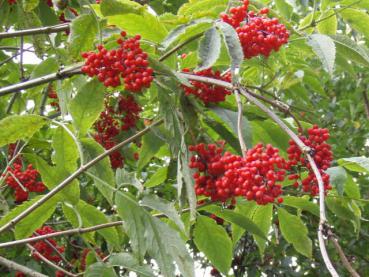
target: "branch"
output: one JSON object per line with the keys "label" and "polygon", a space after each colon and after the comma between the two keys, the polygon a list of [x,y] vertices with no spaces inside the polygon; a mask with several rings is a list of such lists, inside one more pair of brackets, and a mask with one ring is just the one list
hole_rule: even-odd
{"label": "branch", "polygon": [[242,152],[242,156],[245,157],[247,150],[247,148],[243,137],[242,130],[242,121],[243,113],[242,104],[238,89],[235,89],[234,92],[236,99],[238,109],[237,122],[237,129],[240,146]]}
{"label": "branch", "polygon": [[52,33],[61,32],[68,30],[69,30],[69,23],[62,23],[64,24],[59,24],[57,25],[44,27],[31,29],[21,30],[16,31],[12,32],[6,32],[0,33],[0,39],[9,38],[19,37],[29,35],[44,34],[48,34]]}
{"label": "branch", "polygon": [[61,80],[72,76],[77,74],[81,74],[81,71],[82,63],[75,65],[64,69],[57,72],[27,81],[16,84],[2,88],[0,88],[0,96],[2,96],[29,88],[44,84],[53,81],[57,80]]}
{"label": "branch", "polygon": [[369,119],[369,102],[367,93],[364,89],[362,93],[363,94],[364,106],[367,118]]}
{"label": "branch", "polygon": [[351,265],[344,253],[342,249],[334,235],[330,229],[328,232],[328,237],[329,239],[333,244],[335,248],[339,255],[343,265],[349,272],[353,277],[360,277],[360,276],[357,272]]}
{"label": "branch", "polygon": [[84,165],[81,165],[79,169],[72,174],[37,201],[28,208],[22,212],[0,228],[0,233],[5,231],[14,226],[24,218],[26,217],[39,207],[42,205],[69,184],[76,178],[88,169],[112,153],[126,145],[134,141],[138,138],[150,131],[152,127],[160,124],[164,121],[161,119],[148,126],[134,135],[106,151],[93,159]]}
{"label": "branch", "polygon": [[6,267],[11,270],[19,271],[27,275],[27,276],[38,277],[47,277],[47,275],[42,274],[27,267],[19,264],[0,256],[0,264]]}

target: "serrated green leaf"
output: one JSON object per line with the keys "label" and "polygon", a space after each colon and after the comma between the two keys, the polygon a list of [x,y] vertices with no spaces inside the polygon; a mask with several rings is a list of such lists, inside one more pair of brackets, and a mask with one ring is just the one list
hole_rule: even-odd
{"label": "serrated green leaf", "polygon": [[231,59],[231,64],[233,69],[236,69],[240,68],[244,58],[242,47],[237,34],[234,28],[230,25],[224,22],[218,21],[215,25],[221,30],[228,52],[228,53]]}
{"label": "serrated green leaf", "polygon": [[307,198],[303,197],[288,196],[284,196],[283,199],[284,199],[283,204],[287,206],[293,207],[299,209],[309,212],[314,215],[319,216],[319,209],[318,205],[312,202]]}
{"label": "serrated green leaf", "polygon": [[204,253],[209,260],[214,266],[216,268],[223,273],[227,274],[230,268],[232,259],[232,243],[226,231],[213,220],[205,216],[198,216],[197,219],[194,230],[194,242],[199,250]]}
{"label": "serrated green leaf", "polygon": [[308,236],[308,230],[299,217],[291,214],[284,209],[279,207],[278,212],[279,226],[283,237],[287,240],[286,241],[292,244],[296,250],[298,252],[311,259],[312,253],[312,242]]}
{"label": "serrated green leaf", "polygon": [[33,70],[31,74],[30,79],[34,79],[45,75],[50,74],[54,72],[57,72],[59,68],[59,65],[56,59],[52,57],[51,57],[44,60],[36,66]]}
{"label": "serrated green leaf", "polygon": [[81,53],[85,51],[89,50],[93,48],[93,44],[98,31],[97,20],[93,14],[82,14],[73,20],[71,24],[70,30],[70,34],[69,39],[70,45],[69,47],[71,55],[76,58],[80,57]]}
{"label": "serrated green leaf", "polygon": [[324,12],[320,15],[319,19],[325,19],[323,20],[317,24],[317,28],[320,34],[335,35],[337,31],[337,18],[336,14],[334,10],[329,10]]}
{"label": "serrated green leaf", "polygon": [[335,61],[336,51],[335,45],[333,40],[328,36],[319,34],[314,34],[309,36],[308,37],[307,42],[312,48],[318,57],[321,61],[324,69],[331,75],[333,74]]}
{"label": "serrated green leaf", "polygon": [[369,49],[367,48],[363,45],[359,45],[348,37],[343,35],[333,35],[335,36],[330,36],[333,40],[335,43],[337,49],[337,53],[341,54],[343,56],[348,60],[354,61],[363,65],[368,66],[369,66]]}
{"label": "serrated green leaf", "polygon": [[104,87],[99,81],[94,79],[82,86],[79,90],[77,94],[70,103],[69,109],[73,119],[73,123],[77,130],[78,130],[79,136],[85,135],[89,129],[98,118],[100,114],[104,108]]}
{"label": "serrated green leaf", "polygon": [[369,15],[364,11],[359,10],[351,8],[345,8],[347,9],[343,9],[339,12],[342,17],[352,28],[361,33],[368,39],[369,37],[369,28],[366,27],[369,26]]}
{"label": "serrated green leaf", "polygon": [[213,27],[206,31],[202,40],[200,41],[198,53],[199,55],[200,64],[197,70],[200,71],[208,68],[212,66],[217,60],[219,56],[221,47],[221,40],[220,35],[215,27]]}
{"label": "serrated green leaf", "polygon": [[74,172],[77,168],[77,161],[79,157],[78,149],[76,143],[67,131],[63,127],[59,126],[55,131],[52,140],[52,147],[54,151],[51,157],[53,162],[59,167],[63,167],[70,172]]}
{"label": "serrated green leaf", "polygon": [[[97,163],[88,170],[92,175],[98,178],[94,178],[95,184],[97,188],[104,197],[111,203],[113,202],[113,193],[116,185],[113,171],[111,167],[109,158],[107,157]],[[92,139],[81,139],[85,161],[87,162],[93,159],[105,151],[102,146]]]}
{"label": "serrated green leaf", "polygon": [[100,3],[100,8],[102,15],[106,16],[119,15],[123,15],[128,13],[139,14],[143,14],[145,11],[145,7],[139,4],[134,1],[128,0],[105,0]]}
{"label": "serrated green leaf", "polygon": [[[58,201],[60,200],[58,196],[54,196],[41,206],[35,210],[21,221],[15,226],[15,239],[22,239],[31,236],[35,230],[41,227],[51,216],[54,212]],[[0,226],[2,226],[9,222],[15,217],[24,211],[44,196],[41,195],[37,196],[29,201],[24,202],[20,205],[14,208],[0,220]]]}
{"label": "serrated green leaf", "polygon": [[158,211],[164,214],[170,219],[178,226],[181,231],[185,232],[184,224],[183,223],[177,211],[174,206],[174,203],[170,202],[155,195],[148,195],[143,198],[141,202],[141,206],[145,206],[157,211]]}
{"label": "serrated green leaf", "polygon": [[343,158],[338,160],[338,164],[346,168],[351,171],[358,172],[369,172],[369,158],[365,157],[352,157],[348,158]]}
{"label": "serrated green leaf", "polygon": [[168,167],[162,167],[158,169],[144,184],[145,187],[149,188],[157,186],[163,183],[167,178],[168,171]]}
{"label": "serrated green leaf", "polygon": [[347,180],[347,174],[344,168],[340,166],[336,166],[338,167],[332,167],[327,169],[327,173],[330,177],[330,184],[332,184],[336,189],[339,195],[342,196],[344,191],[344,187]]}
{"label": "serrated green leaf", "polygon": [[37,115],[12,115],[14,116],[9,116],[5,118],[0,121],[0,131],[1,129],[0,138],[0,147],[8,144],[16,142],[18,140],[32,137],[35,132],[36,132],[47,123],[47,119]]}

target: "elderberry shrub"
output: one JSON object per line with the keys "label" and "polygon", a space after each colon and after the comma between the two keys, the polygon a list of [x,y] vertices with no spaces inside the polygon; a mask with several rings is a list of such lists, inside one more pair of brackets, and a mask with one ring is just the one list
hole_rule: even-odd
{"label": "elderberry shrub", "polygon": [[261,9],[257,15],[254,11],[248,11],[249,0],[244,0],[242,6],[230,8],[230,15],[223,13],[220,16],[222,20],[235,28],[240,40],[243,50],[245,58],[251,58],[255,56],[261,55],[268,57],[273,50],[278,51],[280,47],[288,42],[289,34],[284,25],[279,23],[278,18],[268,18],[269,9],[265,8]]}
{"label": "elderberry shrub", "polygon": [[[330,137],[328,129],[319,128],[316,124],[313,127],[307,130],[309,136],[300,136],[300,139],[313,150],[313,158],[322,176],[325,192],[333,187],[329,184],[329,175],[325,172],[330,166],[333,160],[333,156],[330,145],[326,142]],[[287,167],[292,173],[287,177],[291,180],[300,180],[304,192],[310,192],[314,196],[319,193],[319,189],[318,182],[312,169],[310,164],[294,141],[290,140],[289,143],[290,145],[287,151],[289,160]],[[308,175],[306,178],[302,178],[300,172],[308,169]],[[296,181],[293,185],[295,188],[299,187],[299,182]]]}
{"label": "elderberry shrub", "polygon": [[[189,81],[193,86],[192,88],[183,85],[184,90],[186,95],[194,95],[200,99],[204,104],[213,103],[223,102],[226,96],[231,94],[231,91],[226,89],[222,87],[197,81]],[[228,72],[222,76],[220,71],[213,71],[211,68],[204,70],[192,73],[198,76],[207,77],[220,80],[227,82],[231,82],[231,74]],[[183,72],[189,73],[191,71],[188,69],[183,69]]]}
{"label": "elderberry shrub", "polygon": [[97,76],[98,80],[103,83],[105,87],[116,87],[122,84],[122,80],[124,81],[125,89],[132,92],[139,92],[146,88],[148,88],[153,80],[153,69],[149,67],[148,56],[140,47],[140,41],[141,37],[137,35],[131,38],[126,38],[126,32],[122,31],[121,36],[117,41],[119,47],[118,49],[108,50],[101,45],[98,46],[98,53],[92,52],[88,52],[82,53],[82,57],[87,60],[82,68],[82,72],[86,73],[89,77]]}
{"label": "elderberry shrub", "polygon": [[189,147],[189,151],[197,153],[191,157],[190,168],[197,169],[193,176],[195,180],[195,191],[197,195],[203,195],[211,198],[212,201],[220,201],[224,202],[238,196],[243,196],[249,200],[253,200],[262,205],[275,202],[276,198],[280,204],[284,200],[279,196],[282,194],[281,185],[276,183],[283,181],[285,177],[285,161],[279,154],[278,149],[274,148],[270,145],[263,146],[262,144],[258,144],[253,148],[247,151],[245,157],[238,156],[227,152],[223,154],[223,145],[218,146],[214,144],[206,145],[200,142],[200,144]]}

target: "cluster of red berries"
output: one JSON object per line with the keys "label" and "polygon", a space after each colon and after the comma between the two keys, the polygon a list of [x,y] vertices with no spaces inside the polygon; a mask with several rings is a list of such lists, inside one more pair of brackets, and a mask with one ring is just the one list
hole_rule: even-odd
{"label": "cluster of red berries", "polygon": [[243,196],[249,200],[254,200],[261,205],[272,203],[276,200],[280,203],[284,200],[278,196],[282,195],[281,185],[276,183],[283,181],[286,173],[284,169],[286,162],[279,154],[278,149],[274,148],[270,145],[263,146],[262,144],[258,144],[253,148],[247,151],[245,157],[238,156],[227,152],[223,155],[223,146],[218,147],[214,144],[206,145],[201,143],[194,146],[190,146],[189,150],[197,154],[191,157],[190,167],[198,170],[193,176],[195,180],[195,191],[197,195],[203,195],[211,198],[212,201],[225,201],[233,198],[237,196]]}
{"label": "cluster of red berries", "polygon": [[[40,254],[44,257],[49,260],[57,263],[61,261],[61,257],[55,253],[54,247],[59,253],[63,253],[65,250],[63,246],[59,246],[56,242],[56,241],[50,238],[46,239],[49,243],[49,244],[44,241],[43,240],[32,243],[33,247],[37,250],[38,253],[33,253],[33,256],[35,260],[40,261],[40,257],[39,254]],[[52,227],[48,226],[45,226],[41,228],[36,230],[37,235],[33,235],[32,237],[36,237],[40,235],[44,235],[54,233],[55,231]],[[49,246],[50,243],[53,247]]]}
{"label": "cluster of red berries", "polygon": [[39,172],[33,168],[32,164],[29,164],[24,171],[21,163],[13,163],[13,168],[8,167],[7,172],[6,184],[10,187],[15,190],[15,201],[19,203],[24,201],[28,199],[29,192],[43,192],[46,188],[44,184],[40,180],[38,182]]}
{"label": "cluster of red berries", "polygon": [[278,18],[273,18],[271,19],[265,16],[269,13],[269,9],[265,8],[260,10],[259,14],[257,14],[253,11],[248,11],[249,0],[244,0],[242,6],[230,8],[231,15],[225,14],[221,14],[221,19],[225,22],[233,26],[238,34],[243,50],[245,58],[251,58],[260,54],[268,57],[273,50],[278,51],[280,47],[288,42],[289,34],[284,25],[279,23]]}
{"label": "cluster of red berries", "polygon": [[8,0],[8,4],[11,5],[16,4],[17,0]]}
{"label": "cluster of red berries", "polygon": [[92,52],[86,52],[81,55],[86,60],[85,64],[82,68],[82,71],[91,77],[96,76],[107,87],[116,87],[121,85],[121,77],[124,81],[125,89],[134,92],[139,92],[144,88],[149,87],[153,79],[153,69],[149,67],[148,56],[140,47],[140,41],[141,37],[137,35],[131,38],[126,38],[126,32],[123,31],[120,38],[116,41],[119,45],[119,49],[107,50],[101,45],[98,46],[98,53]]}
{"label": "cluster of red berries", "polygon": [[58,97],[56,92],[51,85],[48,90],[48,98],[52,99],[56,99],[52,101],[51,100],[50,105],[53,107],[58,111],[60,110],[60,107],[58,101]]}
{"label": "cluster of red berries", "polygon": [[[122,131],[126,131],[130,129],[135,127],[137,122],[140,119],[139,114],[142,109],[136,102],[132,95],[123,96],[125,95],[119,95],[115,103],[111,104],[108,97],[105,105],[105,109],[100,115],[99,120],[95,123],[95,127],[97,132],[94,136],[95,140],[101,144],[105,149],[110,149],[116,145],[116,138]],[[123,167],[123,162],[124,158],[119,151],[114,151],[110,156],[111,164],[113,168],[119,168]]]}
{"label": "cluster of red berries", "polygon": [[[194,86],[192,87],[183,86],[186,95],[192,94],[201,99],[204,104],[212,103],[216,103],[224,101],[226,96],[231,94],[231,91],[219,86],[208,84],[203,82],[195,81],[189,81]],[[198,76],[213,78],[227,82],[231,82],[231,74],[228,72],[223,75],[218,71],[214,71],[210,68],[205,70],[193,73]],[[190,72],[190,69],[183,69],[183,72]]]}
{"label": "cluster of red berries", "polygon": [[[306,145],[311,148],[313,152],[312,155],[315,162],[322,176],[325,190],[329,190],[332,188],[329,182],[329,175],[325,172],[330,166],[333,159],[333,156],[330,145],[325,142],[330,138],[328,129],[319,128],[316,124],[312,128],[308,129],[308,136],[300,136],[300,138],[304,143]],[[287,167],[290,170],[294,169],[298,172],[307,169],[309,173],[307,177],[301,180],[300,174],[292,174],[287,177],[291,180],[295,180],[300,179],[302,186],[303,192],[310,192],[314,196],[319,193],[318,183],[314,173],[307,159],[303,155],[301,151],[292,139],[289,143],[290,145],[287,151],[289,160]],[[298,187],[299,183],[296,181],[293,185],[294,187]]]}
{"label": "cluster of red berries", "polygon": [[[86,267],[86,262],[87,256],[90,252],[91,250],[87,248],[86,248],[82,250],[80,266],[81,271],[85,271]],[[102,259],[106,258],[105,257],[104,253],[100,250],[102,249],[96,248],[98,249],[95,249],[96,254]]]}

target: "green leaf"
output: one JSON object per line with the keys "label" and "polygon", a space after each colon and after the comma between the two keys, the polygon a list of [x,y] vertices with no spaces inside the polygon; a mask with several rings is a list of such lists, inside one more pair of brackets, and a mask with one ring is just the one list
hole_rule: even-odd
{"label": "green leaf", "polygon": [[242,214],[235,211],[224,209],[218,206],[210,206],[203,208],[207,211],[214,214],[219,217],[222,218],[227,221],[235,224],[239,226],[253,234],[258,236],[266,240],[267,239],[263,231],[249,218]]}
{"label": "green leaf", "polygon": [[[272,221],[273,209],[273,205],[269,204],[267,205],[261,206],[257,206],[254,212],[252,219],[253,221],[263,233],[264,237],[268,237],[267,236],[271,227]],[[263,255],[266,245],[267,240],[262,238],[259,236],[253,235],[254,238],[259,249],[261,255]]]}
{"label": "green leaf", "polygon": [[0,121],[0,131],[1,129],[0,138],[0,147],[12,143],[16,142],[18,140],[32,137],[34,133],[38,131],[42,127],[47,123],[47,119],[37,115],[16,115],[12,116],[8,116]]}
{"label": "green leaf", "polygon": [[194,242],[199,250],[204,253],[209,260],[214,266],[216,268],[223,273],[227,275],[231,265],[232,259],[232,243],[226,231],[213,220],[205,216],[198,216],[194,230]]}
{"label": "green leaf", "polygon": [[359,1],[357,0],[342,0],[344,1],[340,1],[340,5],[347,6],[353,7],[351,8],[358,7],[364,9],[369,10],[369,2],[364,0]]}
{"label": "green leaf", "polygon": [[279,226],[282,234],[286,241],[292,244],[296,250],[298,252],[311,259],[312,253],[312,243],[308,235],[308,230],[299,217],[291,214],[284,209],[279,207],[278,212]]}
{"label": "green leaf", "polygon": [[[237,112],[235,112],[225,109],[219,107],[215,107],[210,109],[215,112],[233,131],[236,134],[238,134],[237,127],[237,116],[238,118]],[[243,123],[241,132],[242,130],[243,137],[248,148],[252,147],[252,130],[250,125],[246,117],[244,116],[243,115],[242,120]]]}
{"label": "green leaf", "polygon": [[36,8],[39,4],[39,0],[26,0],[28,1],[23,1],[23,8],[25,12],[30,12]]}
{"label": "green leaf", "polygon": [[73,123],[78,131],[80,136],[85,135],[89,129],[97,119],[104,108],[104,87],[98,80],[94,79],[81,87],[78,92],[76,96],[71,101],[69,109],[73,119]]}
{"label": "green leaf", "polygon": [[167,216],[170,219],[178,226],[181,231],[185,232],[185,228],[183,223],[177,211],[174,206],[174,203],[168,201],[164,199],[162,199],[155,195],[148,195],[143,198],[141,202],[141,206],[145,206],[157,211],[161,212]]}
{"label": "green leaf", "polygon": [[185,4],[181,6],[181,7],[178,11],[178,15],[187,17],[192,18],[202,18],[206,17],[215,18],[219,17],[219,13],[225,10],[228,2],[227,0],[192,0]]}
{"label": "green leaf", "polygon": [[118,15],[112,16],[107,16],[108,24],[111,25],[115,25],[120,28],[126,31],[130,35],[134,36],[135,35],[140,34],[142,38],[154,42],[159,43],[167,36],[167,31],[164,25],[159,21],[158,17],[153,15],[149,13],[144,13],[143,15],[135,14],[130,13],[123,16]]}
{"label": "green leaf", "polygon": [[143,6],[139,4],[134,1],[128,0],[105,0],[101,2],[100,7],[102,15],[107,16],[117,15],[121,15],[129,13],[138,14],[142,14],[146,10]]}
{"label": "green leaf", "polygon": [[348,60],[354,61],[363,65],[368,66],[369,66],[369,50],[363,45],[359,45],[348,37],[343,35],[333,35],[335,36],[330,36],[333,40],[335,43],[337,49],[337,53],[341,54],[342,55]]}
{"label": "green leaf", "polygon": [[342,166],[351,171],[358,172],[369,172],[369,158],[365,157],[352,157],[348,158],[343,158],[338,160],[338,164]]}
{"label": "green leaf", "polygon": [[[41,227],[51,216],[54,212],[57,203],[59,199],[59,196],[54,196],[45,203],[35,210],[21,221],[15,226],[15,239],[22,239],[31,236],[35,230]],[[20,205],[14,208],[0,220],[0,226],[2,226],[9,222],[18,215],[43,197],[42,195],[39,195],[29,201],[24,202]]]}
{"label": "green leaf", "polygon": [[221,47],[221,40],[220,35],[215,27],[213,27],[206,31],[202,40],[200,41],[199,50],[198,49],[199,54],[200,64],[198,69],[196,70],[200,71],[208,68],[212,66],[217,60],[219,56]]}
{"label": "green leaf", "polygon": [[162,167],[158,169],[144,184],[145,187],[149,188],[157,186],[163,183],[167,178],[168,171],[168,167]]}
{"label": "green leaf", "polygon": [[[86,203],[81,199],[76,207],[81,217],[84,227],[88,227],[96,225],[104,224],[110,222],[107,218],[104,213],[103,213],[95,207]],[[98,230],[97,231],[107,242],[113,246],[118,249],[120,248],[119,237],[117,231],[114,227],[106,228]]]}
{"label": "green leaf", "polygon": [[310,201],[308,197],[302,197],[288,196],[284,196],[283,199],[284,199],[283,204],[287,206],[293,207],[299,209],[309,212],[314,215],[318,216],[319,218],[319,209],[318,205]]}
{"label": "green leaf", "polygon": [[212,23],[213,21],[209,19],[197,19],[199,20],[194,20],[189,22],[185,24],[180,25],[172,30],[171,31],[164,40],[161,44],[161,45],[163,48],[163,50],[167,49],[172,43],[182,37],[180,36],[184,34],[185,34],[187,30],[191,27],[194,27],[202,23]]}
{"label": "green leaf", "polygon": [[[97,188],[104,197],[111,203],[113,202],[113,192],[115,188],[115,180],[113,171],[111,167],[109,157],[106,157],[97,163],[88,170],[92,175],[98,177],[94,180]],[[93,159],[105,151],[103,147],[92,139],[81,139],[85,161],[87,162]]]}
{"label": "green leaf", "polygon": [[135,172],[129,172],[123,168],[118,168],[116,171],[115,178],[118,189],[119,188],[123,186],[127,186],[130,185],[135,187],[141,194],[144,190],[144,189],[143,185],[139,179],[137,177],[137,173]]}
{"label": "green leaf", "polygon": [[[93,44],[98,31],[97,23],[98,24],[97,20],[93,14],[82,14],[73,20],[71,24],[70,30],[71,30],[69,38],[70,42],[70,54],[76,58],[80,57],[81,52],[89,50],[93,48]],[[90,92],[93,93],[95,92]]]}
{"label": "green leaf", "polygon": [[344,188],[344,192],[345,192],[347,196],[355,199],[359,199],[361,198],[361,194],[360,189],[358,185],[353,179],[351,175],[347,175],[347,180],[346,184]]}
{"label": "green leaf", "polygon": [[286,19],[290,19],[293,12],[293,8],[287,1],[283,0],[277,0],[275,1],[276,7],[282,16],[286,18]]}
{"label": "green leaf", "polygon": [[344,191],[344,187],[347,180],[347,174],[344,168],[340,166],[336,166],[338,167],[334,167],[328,168],[326,172],[327,172],[330,177],[330,184],[332,184],[336,189],[339,195],[342,196]]}
{"label": "green leaf", "polygon": [[317,24],[317,28],[320,34],[335,35],[337,31],[337,17],[334,10],[328,10],[324,12],[323,12],[319,18],[320,19],[325,19],[323,20]]}
{"label": "green leaf", "polygon": [[[59,167],[54,166],[50,166],[45,160],[38,156],[33,154],[24,154],[25,157],[34,164],[35,168],[38,170],[41,176],[42,180],[46,187],[50,190],[57,186],[63,181],[70,176],[71,173],[62,165],[58,166]],[[59,192],[65,202],[66,201],[73,203],[77,203],[79,201],[80,193],[79,182],[75,179]]]}
{"label": "green leaf", "polygon": [[241,65],[243,61],[244,57],[242,48],[238,35],[235,30],[232,26],[224,22],[220,21],[219,20],[216,24],[216,26],[221,30],[227,49],[228,53],[231,59],[232,68],[235,69],[240,68]]}
{"label": "green leaf", "polygon": [[51,157],[53,162],[59,167],[64,167],[67,171],[72,172],[77,169],[77,161],[79,157],[78,149],[76,143],[67,131],[63,127],[59,126],[55,131],[52,140],[52,147],[54,151]]}
{"label": "green leaf", "polygon": [[151,269],[148,265],[140,265],[139,261],[133,256],[129,253],[115,253],[117,254],[112,254],[109,258],[108,263],[113,266],[118,266],[128,270],[131,272],[134,272],[143,277],[153,277],[155,276]]}
{"label": "green leaf", "polygon": [[44,60],[36,66],[33,70],[31,74],[30,79],[34,79],[45,75],[50,74],[54,72],[57,72],[59,68],[59,65],[56,59],[52,57],[51,57]]}
{"label": "green leaf", "polygon": [[141,262],[146,252],[157,261],[162,275],[166,277],[170,277],[174,276],[174,271],[173,260],[177,265],[180,272],[184,277],[190,276],[194,276],[194,270],[193,261],[183,241],[177,232],[166,224],[148,213],[126,194],[119,192],[116,195],[116,203],[118,212],[124,221],[124,226],[130,238],[132,247],[137,254]]}
{"label": "green leaf", "polygon": [[152,158],[157,154],[160,149],[164,144],[164,142],[162,139],[155,135],[153,131],[150,132],[143,136],[142,141],[142,146],[139,154],[138,169],[140,172],[146,164],[149,163]]}
{"label": "green leaf", "polygon": [[97,262],[99,263],[95,263],[89,266],[84,274],[85,277],[102,277],[100,276],[109,277],[117,277],[117,276],[114,270],[113,266],[107,264],[102,262]]}
{"label": "green leaf", "polygon": [[333,40],[328,36],[319,34],[315,34],[308,36],[307,41],[307,42],[312,48],[318,57],[321,61],[324,69],[331,75],[333,74],[335,61],[336,51],[335,45]]}
{"label": "green leaf", "polygon": [[340,198],[336,195],[331,195],[326,198],[326,203],[329,210],[336,216],[346,221],[346,220],[351,221],[356,231],[359,229],[360,225],[360,214],[356,213],[352,206],[352,203],[348,200]]}
{"label": "green leaf", "polygon": [[369,26],[369,15],[364,11],[359,10],[351,8],[345,8],[347,9],[343,9],[339,12],[342,17],[352,28],[361,33],[368,39],[369,39],[369,28],[366,26]]}

